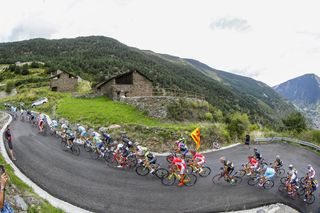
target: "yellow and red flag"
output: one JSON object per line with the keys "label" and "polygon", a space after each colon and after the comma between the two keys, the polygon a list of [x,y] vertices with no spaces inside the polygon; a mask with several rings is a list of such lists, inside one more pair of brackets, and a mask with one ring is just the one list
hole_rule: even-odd
{"label": "yellow and red flag", "polygon": [[196,148],[197,150],[199,149],[201,144],[200,143],[200,128],[196,128],[191,134],[192,139],[193,139],[196,144]]}

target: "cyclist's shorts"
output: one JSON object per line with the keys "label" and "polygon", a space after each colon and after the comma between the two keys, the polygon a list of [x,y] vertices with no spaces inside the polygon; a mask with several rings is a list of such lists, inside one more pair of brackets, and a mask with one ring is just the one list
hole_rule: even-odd
{"label": "cyclist's shorts", "polygon": [[40,120],[39,125],[41,128],[43,126],[43,122],[44,121]]}
{"label": "cyclist's shorts", "polygon": [[155,158],[153,158],[148,162],[151,164],[155,164],[157,160],[157,158],[153,157]]}
{"label": "cyclist's shorts", "polygon": [[69,137],[68,140],[73,142],[75,138],[76,137]]}
{"label": "cyclist's shorts", "polygon": [[96,146],[98,149],[101,149],[103,145],[103,143],[97,143]]}
{"label": "cyclist's shorts", "polygon": [[185,165],[177,164],[179,165],[177,165],[180,171],[180,175],[186,174],[185,173],[186,168]]}

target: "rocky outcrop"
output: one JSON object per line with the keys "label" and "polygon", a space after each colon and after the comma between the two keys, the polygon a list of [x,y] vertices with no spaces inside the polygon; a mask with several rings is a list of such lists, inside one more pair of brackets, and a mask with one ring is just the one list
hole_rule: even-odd
{"label": "rocky outcrop", "polygon": [[196,104],[201,103],[206,103],[208,102],[199,99],[191,98],[182,98],[170,96],[152,96],[150,97],[133,97],[121,98],[120,101],[134,106],[139,110],[145,112],[151,117],[163,119],[166,119],[170,117],[168,109],[169,107],[178,103],[182,100],[185,102],[194,103]]}

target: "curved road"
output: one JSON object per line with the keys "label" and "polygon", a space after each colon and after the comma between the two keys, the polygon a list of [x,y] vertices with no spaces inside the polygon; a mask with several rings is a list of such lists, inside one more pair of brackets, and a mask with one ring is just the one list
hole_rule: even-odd
{"label": "curved road", "polygon": [[[214,170],[208,178],[198,178],[197,184],[192,187],[164,187],[157,178],[151,176],[143,177],[137,176],[135,172],[110,168],[102,161],[91,160],[89,154],[82,149],[80,156],[75,156],[68,152],[61,151],[59,140],[55,137],[39,135],[36,129],[27,124],[17,121],[11,124],[13,130],[14,148],[17,160],[16,164],[27,176],[50,194],[75,205],[94,212],[213,212],[246,209],[256,207],[267,204],[280,202],[289,205],[302,212],[315,212],[319,205],[318,191],[316,201],[313,205],[308,206],[301,199],[293,200],[278,192],[279,179],[275,180],[275,186],[270,190],[264,190],[257,187],[248,186],[245,179],[239,186],[223,185],[213,185],[211,179],[213,175],[217,173],[220,166],[218,162],[219,157],[223,155],[235,163],[236,171],[246,160],[248,155],[253,153],[242,146],[238,146],[217,152],[206,154],[208,164]],[[306,164],[311,163],[319,174],[320,170],[320,157],[310,151],[289,145],[276,143],[267,145],[257,145],[266,159],[274,159],[276,154],[280,154],[286,168],[290,162],[296,166],[300,175],[306,173]],[[163,158],[159,158],[160,163],[165,163]]]}

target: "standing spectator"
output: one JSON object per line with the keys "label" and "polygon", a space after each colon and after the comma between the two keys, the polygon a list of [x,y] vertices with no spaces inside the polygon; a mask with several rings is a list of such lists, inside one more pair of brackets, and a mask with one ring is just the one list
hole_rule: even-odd
{"label": "standing spectator", "polygon": [[[6,171],[2,171],[1,175],[0,184],[0,213],[14,213],[14,211],[8,202],[5,201],[5,188],[8,181],[8,175],[4,172]],[[3,169],[3,166],[2,167]]]}
{"label": "standing spectator", "polygon": [[245,139],[245,145],[249,146],[248,147],[249,150],[250,148],[250,135],[248,134],[246,134]]}
{"label": "standing spectator", "polygon": [[10,126],[8,125],[6,130],[5,133],[5,138],[7,142],[9,147],[9,151],[11,159],[15,161],[16,160],[13,154],[13,148],[12,141],[12,137],[10,129]]}

